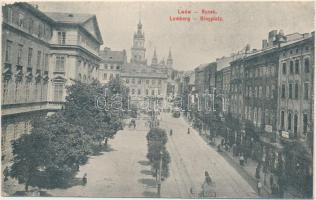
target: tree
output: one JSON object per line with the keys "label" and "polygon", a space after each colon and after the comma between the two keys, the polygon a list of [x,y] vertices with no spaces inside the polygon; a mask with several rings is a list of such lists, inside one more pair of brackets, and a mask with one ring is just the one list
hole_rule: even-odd
{"label": "tree", "polygon": [[165,130],[158,128],[152,128],[147,135],[148,146],[148,150],[147,157],[149,160],[151,164],[152,168],[155,172],[154,171],[154,176],[157,177],[158,171],[160,168],[160,161],[162,165],[162,170],[161,172],[162,178],[167,178],[169,175],[169,168],[168,166],[170,162],[170,156],[167,150],[166,149],[165,145],[167,142],[167,135],[165,131]]}
{"label": "tree", "polygon": [[[88,84],[80,82],[76,82],[67,88],[68,93],[64,107],[63,114],[68,122],[82,127],[85,133],[90,136],[95,144],[101,145],[103,141],[113,137],[118,130],[122,129],[122,122],[121,120],[123,113],[122,107],[116,108],[117,103],[123,104],[123,108],[127,107],[127,91],[120,81],[115,79],[106,86],[101,84],[97,81],[93,81],[92,83]],[[120,100],[116,99],[114,95],[118,96],[119,94],[123,94]]]}
{"label": "tree", "polygon": [[36,186],[42,188],[47,188],[56,187],[67,183],[70,177],[72,177],[78,169],[78,166],[86,162],[89,151],[89,138],[86,137],[81,127],[74,126],[66,122],[61,112],[46,118],[41,118],[32,122],[33,128],[31,133],[23,135],[12,143],[14,159],[10,171],[10,177],[17,179],[21,183],[25,183],[25,190],[28,191],[29,186]]}

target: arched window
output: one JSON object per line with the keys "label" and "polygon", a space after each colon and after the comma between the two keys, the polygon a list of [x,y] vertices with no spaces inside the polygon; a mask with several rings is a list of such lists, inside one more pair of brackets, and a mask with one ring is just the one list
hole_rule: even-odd
{"label": "arched window", "polygon": [[79,81],[81,81],[82,77],[81,73],[79,73]]}
{"label": "arched window", "polygon": [[294,134],[296,138],[297,136],[297,129],[298,121],[298,117],[296,113],[294,116]]}
{"label": "arched window", "polygon": [[289,111],[288,116],[288,130],[291,130],[292,126],[292,115]]}

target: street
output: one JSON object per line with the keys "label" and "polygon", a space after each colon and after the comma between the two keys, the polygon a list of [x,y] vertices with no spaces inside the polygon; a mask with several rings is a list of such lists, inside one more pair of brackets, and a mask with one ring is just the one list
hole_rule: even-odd
{"label": "street", "polygon": [[[86,172],[89,180],[85,186],[80,184],[64,189],[55,189],[46,191],[51,195],[56,196],[97,197],[155,197],[157,191],[155,178],[151,174],[151,170],[146,158],[147,148],[146,136],[148,129],[145,125],[145,120],[141,119],[136,121],[137,125],[136,129],[130,128],[120,131],[110,143],[111,148],[108,151],[96,156],[91,157],[86,165],[80,167],[80,171],[77,176],[78,178],[82,177]],[[253,198],[258,197],[256,193],[251,187],[224,158],[206,144],[206,143],[191,127],[191,135],[186,134],[188,126],[182,118],[174,118],[168,113],[163,113],[162,120],[160,126],[166,129],[168,134],[171,127],[173,130],[173,135],[168,137],[167,148],[171,156],[170,171],[170,175],[166,180],[162,182],[161,197],[186,198],[196,198],[198,193],[201,191],[201,186],[204,180],[204,172],[208,171],[216,186],[217,197],[222,198],[243,198],[241,197]]]}

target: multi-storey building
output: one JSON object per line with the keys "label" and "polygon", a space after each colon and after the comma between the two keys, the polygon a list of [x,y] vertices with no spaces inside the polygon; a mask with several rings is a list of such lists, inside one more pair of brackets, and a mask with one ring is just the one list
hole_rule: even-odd
{"label": "multi-storey building", "polygon": [[66,94],[65,85],[71,84],[73,80],[78,80],[87,81],[96,78],[98,63],[101,59],[98,55],[102,39],[98,27],[97,21],[94,15],[64,13],[44,13],[37,8],[27,3],[14,3],[2,7],[3,12],[2,35],[2,102],[1,110],[2,124],[2,163],[5,164],[12,158],[11,149],[11,141],[19,137],[22,134],[27,133],[31,130],[30,120],[41,115],[47,115],[48,112],[60,109]]}
{"label": "multi-storey building", "polygon": [[226,67],[221,70],[222,72],[223,79],[222,94],[222,109],[224,114],[226,115],[228,113],[229,103],[230,85],[231,73],[231,69],[228,65],[228,67]]}
{"label": "multi-storey building", "polygon": [[102,83],[107,83],[114,78],[119,78],[122,68],[123,65],[127,63],[127,59],[126,52],[125,50],[121,51],[112,51],[110,48],[106,47],[104,48],[105,49],[100,51],[100,56],[102,59],[98,72],[99,72],[98,76],[98,80]]}
{"label": "multi-storey building", "polygon": [[59,13],[44,13],[54,21],[54,27],[52,33],[52,37],[50,41],[50,60],[51,72],[50,76],[52,80],[50,83],[52,87],[49,87],[49,101],[56,102],[64,102],[66,94],[65,86],[73,84],[73,80],[78,80],[84,82],[89,82],[97,78],[97,72],[101,59],[99,56],[99,48],[103,43],[96,17],[95,15],[85,14],[63,13]]}
{"label": "multi-storey building", "polygon": [[142,30],[142,25],[140,21],[137,26],[137,31],[134,35],[133,40],[133,44],[131,50],[131,56],[130,62],[123,65],[121,73],[121,77],[125,82],[129,89],[130,99],[132,104],[138,104],[140,108],[146,109],[149,100],[155,98],[159,104],[164,100],[166,100],[167,90],[168,68],[173,63],[170,51],[167,66],[163,60],[158,63],[157,55],[155,50],[151,65],[148,65],[145,55],[146,51],[145,46],[145,38],[144,34]]}
{"label": "multi-storey building", "polygon": [[[290,147],[291,152],[287,152],[285,160],[286,171],[290,176],[294,177],[293,182],[306,188],[311,185],[312,173],[312,167],[313,119],[312,107],[313,105],[313,94],[314,54],[314,32],[311,34],[293,34],[287,37],[288,38],[287,42],[282,47],[280,51],[278,77],[278,89],[279,87],[277,106],[277,128],[280,133],[280,138],[283,144]],[[303,191],[307,193],[311,191]]]}
{"label": "multi-storey building", "polygon": [[1,133],[2,139],[2,163],[5,164],[12,158],[11,151],[11,141],[17,138],[21,135],[30,131],[30,120],[34,117],[40,115],[45,115],[48,109],[47,105],[48,95],[49,75],[50,71],[48,63],[49,63],[50,44],[48,42],[52,37],[53,21],[40,11],[31,5],[24,3],[15,3],[17,4],[2,6],[3,13],[2,34],[2,114],[2,129]]}

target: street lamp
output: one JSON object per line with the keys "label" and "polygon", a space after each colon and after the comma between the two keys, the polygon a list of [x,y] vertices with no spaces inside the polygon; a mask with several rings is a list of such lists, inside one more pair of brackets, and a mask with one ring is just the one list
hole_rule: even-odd
{"label": "street lamp", "polygon": [[159,169],[159,173],[158,184],[157,193],[158,197],[160,197],[161,189],[161,181],[162,177],[161,179],[162,171],[162,153],[160,150],[160,158]]}

